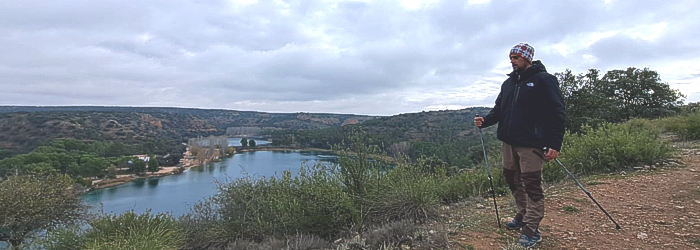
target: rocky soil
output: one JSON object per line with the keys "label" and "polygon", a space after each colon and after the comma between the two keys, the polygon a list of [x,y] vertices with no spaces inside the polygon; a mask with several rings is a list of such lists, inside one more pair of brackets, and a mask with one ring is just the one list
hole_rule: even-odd
{"label": "rocky soil", "polygon": [[[679,160],[682,164],[670,163],[665,166],[647,166],[628,173],[623,172],[609,175],[581,179],[581,182],[597,201],[606,209],[623,229],[619,230],[573,181],[546,187],[546,214],[541,226],[543,240],[536,249],[700,249],[700,152],[695,149],[683,149]],[[450,239],[452,249],[518,249],[514,244],[520,233],[498,229],[495,214],[490,200],[485,200],[480,204],[467,206],[459,212],[453,213],[452,223],[459,229]],[[498,198],[500,214],[504,221],[514,215],[514,204],[509,196]]]}

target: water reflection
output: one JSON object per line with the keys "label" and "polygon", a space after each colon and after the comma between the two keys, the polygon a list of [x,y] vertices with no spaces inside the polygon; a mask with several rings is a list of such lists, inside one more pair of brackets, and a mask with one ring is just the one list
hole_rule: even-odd
{"label": "water reflection", "polygon": [[161,178],[152,178],[148,180],[148,183],[149,187],[155,187],[157,186],[160,179]]}
{"label": "water reflection", "polygon": [[137,178],[139,179],[136,179],[132,181],[134,185],[135,186],[139,187],[143,187],[144,186],[146,181],[142,178]]}

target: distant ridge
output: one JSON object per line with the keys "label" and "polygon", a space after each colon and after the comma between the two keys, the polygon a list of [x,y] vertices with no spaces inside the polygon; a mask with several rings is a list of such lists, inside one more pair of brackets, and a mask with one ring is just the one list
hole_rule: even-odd
{"label": "distant ridge", "polygon": [[70,138],[87,140],[123,142],[129,144],[140,144],[151,141],[167,140],[174,142],[198,136],[223,135],[231,128],[256,128],[270,130],[311,130],[338,127],[349,124],[357,124],[380,117],[363,115],[343,114],[311,113],[302,112],[296,113],[272,113],[218,109],[209,109],[166,107],[83,106],[7,106],[0,106],[0,152],[5,151],[4,155],[29,152],[37,147],[57,138]]}
{"label": "distant ridge", "polygon": [[208,112],[228,112],[251,113],[274,114],[284,115],[295,114],[309,114],[332,115],[349,115],[373,117],[380,117],[382,116],[361,115],[346,113],[328,113],[292,112],[274,112],[252,111],[245,111],[230,109],[189,108],[177,107],[152,107],[130,106],[24,106],[4,105],[0,105],[0,113],[27,112],[42,112],[65,111],[81,111],[104,112],[154,112],[177,113]]}

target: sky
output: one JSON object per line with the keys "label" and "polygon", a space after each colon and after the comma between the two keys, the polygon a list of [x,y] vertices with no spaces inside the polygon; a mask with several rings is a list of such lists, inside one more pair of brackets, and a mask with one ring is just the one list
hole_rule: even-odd
{"label": "sky", "polygon": [[0,2],[0,105],[60,106],[71,105],[182,107],[292,113],[297,112],[389,115],[480,106],[492,107],[502,82],[511,70],[507,53],[516,43],[527,42],[535,48],[534,60],[541,60],[551,74],[569,69],[577,75],[593,68],[605,71],[632,67],[656,70],[663,81],[687,96],[686,102],[700,102],[700,20],[695,12],[700,8],[700,0],[657,1],[617,0],[573,1],[519,0],[394,0],[380,1],[358,0],[180,0],[24,0]]}

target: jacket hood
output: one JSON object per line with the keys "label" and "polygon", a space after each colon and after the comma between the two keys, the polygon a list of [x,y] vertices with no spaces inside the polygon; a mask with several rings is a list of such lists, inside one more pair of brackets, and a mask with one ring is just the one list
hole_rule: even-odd
{"label": "jacket hood", "polygon": [[539,60],[535,60],[529,68],[524,71],[520,72],[516,72],[515,70],[508,74],[507,75],[511,77],[529,78],[529,77],[541,72],[547,72],[546,68],[543,63]]}

